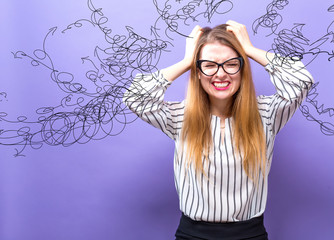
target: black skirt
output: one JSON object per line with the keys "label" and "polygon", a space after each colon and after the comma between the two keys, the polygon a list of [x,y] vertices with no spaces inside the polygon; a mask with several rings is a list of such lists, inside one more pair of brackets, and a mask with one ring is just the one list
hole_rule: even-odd
{"label": "black skirt", "polygon": [[199,221],[195,221],[186,216],[183,213],[182,215],[179,226],[175,234],[176,238],[175,240],[248,240],[268,240],[268,236],[265,228],[263,222],[263,215],[259,217],[254,218],[244,221],[235,222],[219,223],[215,223]]}

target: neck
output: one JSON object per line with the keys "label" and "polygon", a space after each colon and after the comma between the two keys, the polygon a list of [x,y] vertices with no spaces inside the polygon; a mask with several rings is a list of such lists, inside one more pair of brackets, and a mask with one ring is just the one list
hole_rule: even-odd
{"label": "neck", "polygon": [[231,113],[232,105],[232,101],[228,101],[220,100],[210,99],[210,106],[211,114],[212,114],[221,118],[222,119],[224,119],[230,117]]}

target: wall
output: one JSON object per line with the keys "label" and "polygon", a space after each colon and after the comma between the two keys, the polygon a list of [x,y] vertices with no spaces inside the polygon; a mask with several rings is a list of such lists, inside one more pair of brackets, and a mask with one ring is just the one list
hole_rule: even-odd
{"label": "wall", "polygon": [[[160,132],[135,117],[121,102],[122,93],[129,84],[134,74],[140,71],[153,71],[176,62],[183,58],[185,38],[195,25],[214,26],[232,19],[245,24],[249,31],[253,44],[263,49],[303,57],[303,61],[314,78],[316,83],[303,105],[277,137],[270,179],[269,192],[265,221],[271,239],[330,240],[334,235],[333,208],[334,196],[334,140],[333,77],[334,4],[328,0],[307,3],[301,0],[291,1],[172,1],[110,1],[100,0],[78,1],[53,0],[47,1],[32,1],[3,0],[0,18],[1,44],[0,115],[0,239],[10,240],[55,239],[78,239],[82,240],[99,239],[173,239],[180,215],[177,197],[173,181],[173,142]],[[258,94],[272,94],[274,90],[264,69],[252,62],[254,77]],[[172,85],[167,93],[166,100],[183,100],[188,75],[186,73]]]}

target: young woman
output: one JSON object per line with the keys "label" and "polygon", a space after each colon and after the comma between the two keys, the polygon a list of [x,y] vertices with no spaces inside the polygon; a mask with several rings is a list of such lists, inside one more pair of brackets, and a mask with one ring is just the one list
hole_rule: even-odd
{"label": "young woman", "polygon": [[[250,40],[245,26],[234,21],[229,21],[212,29],[195,27],[187,40],[184,59],[172,66],[151,74],[138,74],[124,96],[124,101],[131,110],[148,123],[160,129],[175,141],[174,170],[176,188],[179,198],[182,215],[175,239],[216,239],[227,240],[246,239],[263,240],[268,238],[263,222],[263,214],[266,206],[268,179],[268,175],[271,163],[275,136],[291,117],[307,94],[313,82],[311,75],[306,71],[303,64],[298,60],[274,55],[254,47]],[[278,92],[271,96],[262,96],[256,97],[248,57],[263,65],[270,74],[270,78]],[[186,100],[181,102],[167,102],[163,100],[165,91],[172,82],[190,69],[190,76]]]}

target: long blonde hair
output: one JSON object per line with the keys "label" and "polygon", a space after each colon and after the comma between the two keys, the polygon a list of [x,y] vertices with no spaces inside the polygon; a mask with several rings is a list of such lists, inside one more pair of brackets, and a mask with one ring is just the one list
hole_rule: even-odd
{"label": "long blonde hair", "polygon": [[243,167],[246,173],[251,179],[255,180],[259,174],[261,169],[264,175],[266,163],[266,146],[263,127],[258,108],[254,86],[248,57],[234,34],[226,31],[226,24],[222,24],[212,29],[207,27],[203,29],[203,33],[198,42],[191,70],[186,99],[186,107],[183,126],[181,136],[181,141],[186,144],[186,156],[188,160],[188,164],[194,164],[196,170],[204,171],[203,168],[204,161],[208,160],[208,154],[212,145],[211,122],[210,101],[208,95],[201,86],[198,69],[195,62],[199,59],[203,46],[208,43],[218,42],[233,49],[245,60],[241,72],[241,84],[239,90],[235,93],[232,105],[230,111],[233,121],[233,137],[235,148],[243,158]]}

